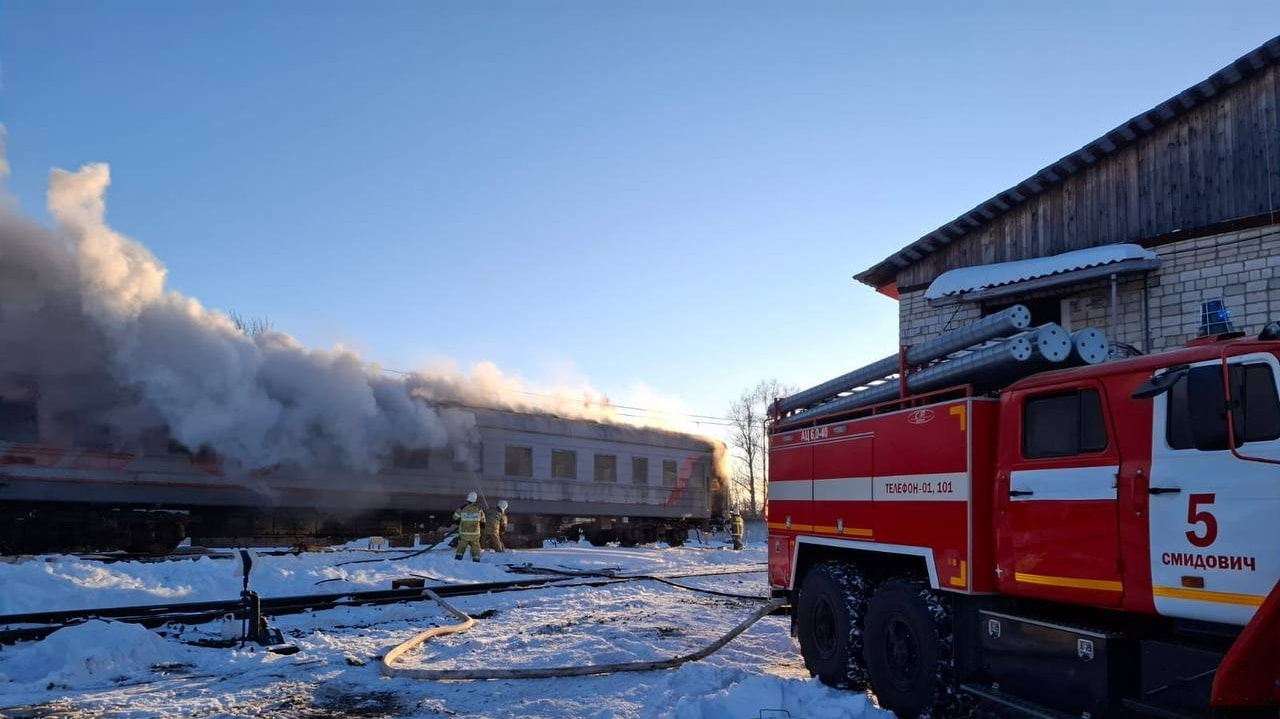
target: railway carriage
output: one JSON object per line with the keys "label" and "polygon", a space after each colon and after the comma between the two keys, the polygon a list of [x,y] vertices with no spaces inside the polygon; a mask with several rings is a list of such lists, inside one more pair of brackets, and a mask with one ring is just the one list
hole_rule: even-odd
{"label": "railway carriage", "polygon": [[681,544],[693,528],[704,527],[727,508],[728,481],[721,467],[722,446],[712,440],[676,432],[490,408],[465,408],[476,416],[476,442],[471,447],[436,450],[396,449],[381,472],[365,473],[282,467],[250,472],[230,472],[210,451],[191,451],[161,436],[126,449],[85,442],[56,444],[40,438],[34,402],[0,400],[0,549],[11,552],[121,549],[166,552],[188,535],[196,545],[282,545],[341,541],[371,535],[406,537],[416,534],[429,542],[442,536],[463,496],[475,490],[489,506],[508,499],[511,524],[505,537],[511,546],[532,546],[556,537],[628,544],[658,541]]}

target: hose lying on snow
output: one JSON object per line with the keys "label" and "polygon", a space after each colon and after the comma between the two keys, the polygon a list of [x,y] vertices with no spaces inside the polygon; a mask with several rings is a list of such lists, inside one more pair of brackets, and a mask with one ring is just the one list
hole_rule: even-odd
{"label": "hose lying on snow", "polygon": [[432,680],[532,679],[591,675],[635,671],[647,671],[673,668],[690,661],[702,659],[721,648],[752,625],[785,604],[785,598],[774,599],[749,616],[715,642],[695,652],[663,660],[581,666],[516,669],[484,669],[444,670],[401,668],[392,666],[402,655],[431,638],[464,631],[472,626],[475,620],[451,605],[430,590],[425,590],[426,594],[461,621],[457,624],[432,628],[422,632],[388,652],[381,660],[380,673],[385,676]]}
{"label": "hose lying on snow", "polygon": [[411,558],[419,556],[430,551],[440,544],[448,541],[457,535],[457,531],[451,531],[435,542],[421,549],[397,556],[391,557],[381,557],[366,559],[344,561],[331,566],[336,567],[362,563],[373,563],[387,561],[397,561]]}

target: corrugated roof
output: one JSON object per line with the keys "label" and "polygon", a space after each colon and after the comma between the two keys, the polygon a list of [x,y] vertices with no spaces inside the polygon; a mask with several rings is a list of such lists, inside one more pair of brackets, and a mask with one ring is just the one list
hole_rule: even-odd
{"label": "corrugated roof", "polygon": [[1088,268],[1112,265],[1130,260],[1157,260],[1157,253],[1134,244],[1113,244],[1068,252],[1051,256],[953,269],[944,273],[934,280],[925,293],[925,299],[934,300],[1032,280]]}
{"label": "corrugated roof", "polygon": [[1122,124],[1099,138],[1044,168],[1025,180],[991,198],[891,255],[867,270],[854,275],[855,279],[876,288],[894,282],[899,271],[910,266],[943,247],[961,239],[1030,199],[1048,191],[1068,177],[1083,171],[1104,158],[1130,146],[1177,118],[1256,74],[1280,62],[1280,35],[1183,92]]}

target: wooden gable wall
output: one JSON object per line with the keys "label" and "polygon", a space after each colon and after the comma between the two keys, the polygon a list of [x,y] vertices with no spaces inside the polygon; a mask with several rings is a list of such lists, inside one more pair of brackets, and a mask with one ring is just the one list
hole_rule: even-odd
{"label": "wooden gable wall", "polygon": [[1186,236],[1198,228],[1275,211],[1280,217],[1280,133],[1276,108],[1280,99],[1280,66],[1273,66],[1178,117],[1127,148],[1106,157],[970,233],[928,255],[898,274],[897,285],[903,292],[924,287],[947,269],[1045,256],[1104,244],[1147,241],[1177,232]]}

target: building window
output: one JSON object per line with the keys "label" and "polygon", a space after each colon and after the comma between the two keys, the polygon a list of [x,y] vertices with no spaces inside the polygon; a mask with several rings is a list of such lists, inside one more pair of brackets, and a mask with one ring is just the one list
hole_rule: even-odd
{"label": "building window", "polygon": [[518,446],[507,445],[505,451],[504,474],[508,476],[532,477],[532,447]]}
{"label": "building window", "polygon": [[636,485],[648,485],[648,458],[642,457],[633,457],[632,483]]}
{"label": "building window", "polygon": [[663,460],[663,473],[662,478],[663,482],[663,486],[675,486],[677,482],[677,468],[676,461],[672,460]]}
{"label": "building window", "polygon": [[[1229,373],[1234,410],[1232,418],[1236,447],[1250,442],[1280,439],[1280,403],[1272,370],[1268,364],[1231,365]],[[1166,441],[1172,449],[1197,449],[1195,421],[1209,426],[1216,422],[1220,441],[1212,440],[1198,448],[1207,451],[1228,449],[1225,411],[1221,408],[1225,399],[1218,367],[1196,367],[1191,372],[1204,372],[1210,383],[1210,392],[1199,401],[1200,407],[1193,398],[1188,377],[1177,380],[1168,393],[1166,424]],[[1205,432],[1206,437],[1215,433]]]}
{"label": "building window", "polygon": [[616,455],[604,455],[598,454],[594,456],[594,480],[601,482],[617,482],[617,459]]}
{"label": "building window", "polygon": [[1098,391],[1091,389],[1032,397],[1026,401],[1023,411],[1023,456],[1028,459],[1071,456],[1102,451],[1108,446],[1107,434]]}
{"label": "building window", "polygon": [[552,473],[552,477],[558,479],[577,479],[577,457],[575,451],[567,450],[557,450],[553,449],[551,453]]}

